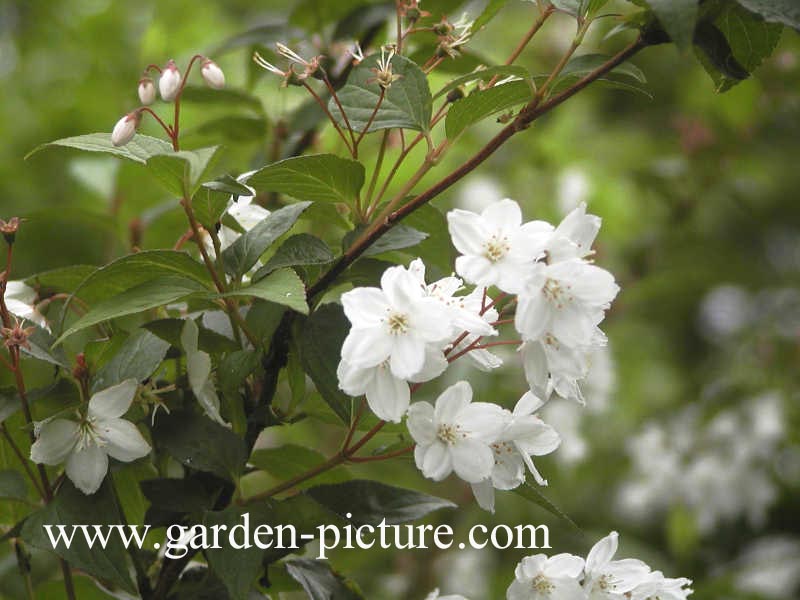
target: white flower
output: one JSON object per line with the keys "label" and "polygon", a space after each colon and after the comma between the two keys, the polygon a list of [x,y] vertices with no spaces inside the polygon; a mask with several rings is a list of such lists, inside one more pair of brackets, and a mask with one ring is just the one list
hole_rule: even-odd
{"label": "white flower", "polygon": [[425,476],[440,482],[454,471],[462,479],[470,483],[476,483],[489,477],[494,466],[494,454],[490,446],[507,425],[507,411],[491,403],[472,402],[472,390],[468,382],[461,381],[448,388],[437,398],[435,408],[429,402],[416,402],[409,407],[407,424],[411,435],[417,444],[415,451],[415,463]]}
{"label": "white flower", "polygon": [[560,437],[558,433],[534,414],[543,404],[540,400],[528,391],[518,402],[513,412],[509,414],[508,424],[491,447],[494,453],[494,465],[489,478],[471,486],[479,506],[494,513],[494,490],[512,490],[523,484],[526,478],[525,471],[526,466],[540,485],[548,485],[534,465],[531,456],[541,456],[553,452],[560,444]]}
{"label": "white flower", "polygon": [[30,459],[39,464],[56,465],[66,461],[65,473],[79,490],[92,495],[100,486],[107,472],[109,456],[124,462],[130,462],[150,453],[150,447],[134,424],[121,418],[129,409],[137,389],[137,380],[129,379],[119,384],[96,393],[91,397],[86,414],[80,422],[64,419],[53,419],[42,424],[38,429],[37,439],[31,448]]}
{"label": "white flower", "polygon": [[426,596],[425,600],[467,600],[465,597],[457,594],[441,596],[439,593],[439,589],[437,588],[432,591],[428,596]]}
{"label": "white flower", "polygon": [[381,288],[365,287],[356,288],[342,295],[341,302],[352,327],[342,347],[342,358],[354,367],[363,368],[374,367],[388,360],[391,372],[396,378],[410,380],[424,368],[428,344],[443,345],[451,335],[452,323],[444,306],[437,300],[428,296],[419,284],[417,277],[402,266],[386,269],[381,279]]}
{"label": "white flower", "polygon": [[131,141],[135,134],[140,120],[140,112],[134,111],[121,118],[115,125],[112,131],[111,138],[112,144],[116,147],[124,146]]}
{"label": "white flower", "polygon": [[461,254],[456,261],[456,271],[469,282],[486,287],[495,285],[507,293],[518,293],[522,291],[528,278],[533,274],[534,261],[542,256],[547,238],[552,231],[552,226],[542,221],[535,221],[523,224],[520,207],[516,202],[506,199],[486,207],[480,215],[460,209],[451,210],[447,215],[450,234],[454,245]]}
{"label": "white flower", "polygon": [[209,59],[205,59],[202,64],[201,69],[201,75],[208,86],[214,89],[221,89],[225,87],[225,77],[223,72],[215,62]]}
{"label": "white flower", "polygon": [[142,77],[139,82],[138,87],[138,95],[142,105],[150,105],[155,101],[156,95],[156,89],[153,80],[149,77]]}
{"label": "white flower", "polygon": [[639,585],[645,582],[650,573],[650,568],[640,560],[634,559],[612,560],[618,548],[618,532],[612,532],[593,546],[586,559],[585,570],[585,576],[583,586],[590,600],[625,600],[625,595]]}
{"label": "white flower", "polygon": [[509,587],[506,594],[507,600],[582,600],[586,597],[578,582],[583,570],[584,562],[582,558],[568,554],[559,554],[549,558],[543,554],[537,554],[523,559],[517,566],[515,570],[515,580]]}
{"label": "white flower", "polygon": [[167,102],[171,102],[178,94],[181,84],[181,75],[174,61],[170,59],[163,70],[159,79],[159,91],[162,99]]}
{"label": "white flower", "polygon": [[517,329],[526,340],[536,340],[549,333],[568,346],[577,346],[589,344],[600,335],[596,327],[604,317],[604,313],[619,290],[610,272],[578,259],[572,259],[552,264],[538,264],[535,276],[530,279],[526,288],[519,296],[515,324]]}
{"label": "white flower", "polygon": [[586,204],[582,202],[566,216],[554,231],[546,246],[548,262],[552,263],[575,258],[584,258],[593,252],[591,248],[601,226],[602,220],[594,215],[586,215]]}
{"label": "white flower", "polygon": [[653,571],[648,576],[647,581],[635,587],[631,593],[631,600],[686,600],[694,591],[686,586],[691,585],[692,581],[685,578],[666,578],[661,571]]}
{"label": "white flower", "polygon": [[[522,359],[525,375],[531,390],[538,395],[548,399],[553,391],[563,398],[576,400],[583,405],[584,399],[578,382],[587,376],[589,369],[589,354],[592,350],[591,346],[573,347],[563,343],[548,331],[539,339],[525,341],[519,349]],[[605,343],[605,336],[595,327],[593,343],[597,344]]]}
{"label": "white flower", "polygon": [[35,305],[36,294],[35,290],[21,281],[12,281],[7,282],[4,298],[6,306],[10,313],[21,319],[30,321],[46,329],[48,328],[44,317],[36,310]]}

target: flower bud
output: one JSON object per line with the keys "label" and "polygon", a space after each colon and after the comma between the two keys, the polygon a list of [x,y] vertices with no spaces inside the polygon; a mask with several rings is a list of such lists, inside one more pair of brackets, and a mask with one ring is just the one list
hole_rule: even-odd
{"label": "flower bud", "polygon": [[214,89],[222,89],[225,85],[225,77],[223,72],[215,62],[209,59],[205,59],[201,67],[201,75],[208,86]]}
{"label": "flower bud", "polygon": [[156,93],[154,82],[150,77],[142,77],[139,82],[138,91],[139,98],[142,105],[150,105],[155,101]]}
{"label": "flower bud", "polygon": [[126,145],[134,136],[140,120],[140,112],[134,111],[121,118],[115,125],[111,135],[112,144],[117,147]]}
{"label": "flower bud", "polygon": [[163,100],[169,102],[175,99],[179,92],[181,84],[181,75],[173,60],[169,60],[166,66],[162,72],[159,81],[159,92]]}

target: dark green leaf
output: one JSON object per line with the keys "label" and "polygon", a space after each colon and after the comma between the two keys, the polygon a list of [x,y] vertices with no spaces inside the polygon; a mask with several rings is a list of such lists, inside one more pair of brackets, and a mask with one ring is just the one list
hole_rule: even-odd
{"label": "dark green leaf", "polygon": [[523,67],[516,65],[501,65],[481,69],[455,79],[451,81],[434,95],[434,99],[446,94],[450,91],[460,86],[468,84],[475,81],[484,81],[497,76],[501,78],[509,76],[517,77],[524,80],[530,78],[530,73]]}
{"label": "dark green leaf", "polygon": [[177,197],[191,198],[214,165],[218,156],[219,145],[190,151],[182,151],[157,154],[148,158],[146,164],[148,169],[164,186],[171,193]]}
{"label": "dark green leaf", "polygon": [[447,137],[453,139],[463,132],[466,128],[492,115],[530,101],[532,94],[531,86],[526,81],[513,81],[505,84],[482,90],[478,90],[453,104],[447,115],[445,124]]}
{"label": "dark green leaf", "polygon": [[339,304],[326,304],[321,306],[299,325],[297,345],[301,361],[306,372],[314,382],[317,389],[323,398],[344,423],[350,424],[352,399],[341,391],[338,387],[337,369],[341,354],[341,347],[350,328],[350,324]]}
{"label": "dark green leaf", "polygon": [[69,363],[62,348],[53,348],[55,339],[49,332],[37,326],[33,326],[34,330],[28,338],[29,348],[22,348],[23,353],[37,359],[66,368],[69,368]]}
{"label": "dark green leaf", "polygon": [[170,143],[160,139],[138,134],[126,145],[119,147],[114,146],[111,142],[111,133],[95,133],[61,139],[38,146],[27,155],[26,159],[37,152],[47,147],[58,146],[93,152],[101,152],[143,164],[152,156],[163,153],[173,151]]}
{"label": "dark green leaf", "polygon": [[334,255],[326,243],[314,236],[304,233],[300,233],[290,237],[281,245],[273,256],[252,277],[253,281],[257,281],[274,271],[281,268],[306,265],[317,265],[330,263],[334,259]]}
{"label": "dark green leaf", "polygon": [[403,219],[404,224],[428,235],[414,248],[413,253],[423,259],[426,264],[435,266],[440,270],[442,275],[448,275],[453,271],[454,251],[449,233],[446,219],[440,210],[431,204],[425,204]]}
{"label": "dark green leaf", "polygon": [[202,187],[213,191],[235,196],[252,196],[252,190],[229,174],[225,174],[214,180],[203,183]]}
{"label": "dark green leaf", "polygon": [[[288,480],[324,463],[327,459],[315,450],[293,444],[285,444],[277,448],[259,449],[253,452],[248,462],[252,464],[257,468],[266,472],[280,481]],[[296,489],[301,489],[322,483],[337,483],[347,479],[347,472],[343,466],[333,470],[330,470],[308,482],[299,485]]]}
{"label": "dark green leaf", "polygon": [[661,24],[675,44],[682,49],[688,48],[692,42],[698,15],[698,0],[646,0]]}
{"label": "dark green leaf", "polygon": [[142,312],[184,299],[192,295],[204,292],[206,288],[195,280],[186,277],[168,276],[154,278],[129,289],[118,295],[98,303],[66,330],[55,343],[59,344],[70,335],[102,322],[123,316]]}
{"label": "dark green leaf", "polygon": [[[389,86],[369,128],[369,132],[390,128],[400,128],[424,131],[429,129],[432,111],[432,99],[426,75],[414,62],[403,56],[395,55],[391,60],[392,73],[400,76]],[[375,81],[375,68],[380,55],[374,54],[365,58],[351,73],[346,84],[338,93],[339,100],[350,124],[354,131],[361,132],[365,129],[376,107],[381,95],[381,88]],[[339,108],[333,99],[329,103],[329,110],[342,126],[346,127]]]}
{"label": "dark green leaf", "polygon": [[37,289],[44,289],[67,293],[71,293],[90,275],[98,268],[90,265],[73,265],[38,273],[25,279],[26,284]]}
{"label": "dark green leaf", "polygon": [[0,470],[0,499],[11,500],[17,500],[26,501],[28,494],[26,481],[22,474],[14,470]]}
{"label": "dark green leaf", "polygon": [[223,251],[222,256],[226,271],[239,278],[252,268],[262,255],[277,239],[291,228],[300,215],[311,203],[307,202],[298,202],[284,207],[272,213],[265,219],[249,231],[240,236],[233,244]]}
{"label": "dark green leaf", "polygon": [[301,559],[296,559],[285,563],[287,571],[293,578],[299,582],[307,594],[310,600],[363,600],[363,595],[341,576],[332,571],[329,563],[321,560]]}
{"label": "dark green leaf", "polygon": [[695,41],[698,57],[705,68],[717,85],[718,90],[722,91],[732,86],[734,82],[749,78],[750,74],[737,60],[730,45],[722,32],[713,23],[702,23],[698,26]]}
{"label": "dark green leaf", "polygon": [[289,158],[269,165],[257,171],[247,179],[246,183],[259,192],[279,192],[302,200],[349,203],[354,201],[364,183],[365,174],[363,165],[358,162],[331,154],[318,154]]}
{"label": "dark green leaf", "polygon": [[[422,518],[432,512],[445,508],[456,508],[455,504],[450,501],[411,490],[400,488],[369,480],[352,480],[341,483],[315,486],[304,492],[333,512],[357,525],[367,524],[375,526],[385,519],[388,525],[400,524]],[[347,512],[353,516],[346,517]]]}
{"label": "dark green leaf", "polygon": [[117,353],[97,372],[92,385],[92,391],[105,389],[130,378],[143,381],[151,376],[164,359],[170,344],[152,333],[144,329],[137,329],[123,344]]}
{"label": "dark green leaf", "polygon": [[286,268],[276,271],[248,286],[216,296],[219,297],[253,297],[283,305],[303,314],[308,314],[308,307],[305,286],[302,281],[292,269]]}
{"label": "dark green leaf", "polygon": [[235,480],[241,472],[247,457],[244,442],[229,429],[204,416],[193,413],[173,411],[172,415],[159,413],[153,431],[155,443],[177,460],[189,468],[212,473],[224,479]]}
{"label": "dark green leaf", "polygon": [[251,307],[245,319],[248,327],[255,337],[263,342],[269,342],[287,310],[285,306],[266,301],[256,300]]}
{"label": "dark green leaf", "polygon": [[392,228],[383,235],[363,253],[363,256],[375,256],[390,251],[412,247],[418,245],[429,237],[427,233],[424,233],[407,225],[401,224]]}
{"label": "dark green leaf", "polygon": [[71,545],[67,549],[62,542],[54,548],[44,528],[45,525],[51,525],[53,536],[57,535],[59,525],[65,526],[68,534],[70,525],[85,525],[89,522],[87,534],[91,535],[95,533],[94,526],[107,531],[106,525],[120,524],[120,519],[116,509],[116,504],[109,480],[107,478],[98,491],[91,495],[85,495],[79,491],[67,479],[62,485],[54,501],[28,517],[22,528],[22,538],[31,546],[55,553],[68,561],[73,568],[80,569],[98,578],[121,588],[130,593],[135,594],[136,590],[129,573],[125,548],[117,535],[111,533],[108,544],[103,547],[96,543],[91,549],[80,530],[75,532]]}
{"label": "dark green leaf", "polygon": [[164,510],[177,513],[198,513],[212,508],[214,499],[209,493],[198,481],[188,478],[179,479],[173,478],[159,478],[141,481],[140,486],[144,495],[154,507]]}
{"label": "dark green leaf", "polygon": [[781,23],[800,31],[800,4],[795,0],[736,0],[743,6],[749,10],[761,16],[764,20],[774,23]]}

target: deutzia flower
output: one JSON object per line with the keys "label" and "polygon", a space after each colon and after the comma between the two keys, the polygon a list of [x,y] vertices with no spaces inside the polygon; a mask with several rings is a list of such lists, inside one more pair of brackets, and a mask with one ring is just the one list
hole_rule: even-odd
{"label": "deutzia flower", "polygon": [[21,281],[8,281],[6,287],[4,298],[6,306],[10,313],[23,320],[30,321],[44,328],[47,328],[47,324],[43,316],[36,310],[35,305],[36,294],[35,290]]}
{"label": "deutzia flower", "polygon": [[136,393],[138,384],[133,378],[96,393],[91,397],[86,414],[79,422],[65,419],[53,419],[45,422],[38,428],[37,439],[31,448],[30,456],[32,461],[41,464],[56,465],[66,461],[65,472],[76,487],[86,494],[93,494],[98,490],[107,472],[109,456],[123,462],[130,462],[150,453],[150,447],[134,424],[121,418],[129,409]]}
{"label": "deutzia flower", "polygon": [[446,389],[437,399],[435,407],[427,402],[416,402],[409,407],[407,424],[411,435],[417,444],[415,450],[415,463],[425,476],[436,481],[444,480],[453,470],[458,477],[470,483],[476,483],[489,477],[494,465],[494,454],[490,446],[505,428],[508,422],[507,411],[492,403],[472,402],[472,389],[468,382],[461,381]]}
{"label": "deutzia flower", "polygon": [[582,600],[585,596],[578,582],[583,570],[584,562],[582,558],[564,553],[549,558],[542,553],[524,558],[517,566],[515,570],[515,581],[511,583],[506,594],[507,600]]}
{"label": "deutzia flower", "polygon": [[456,260],[456,272],[466,280],[476,285],[486,287],[495,285],[505,292],[515,294],[523,291],[527,279],[533,274],[534,262],[543,255],[545,244],[553,227],[542,221],[535,221],[523,224],[520,206],[512,200],[506,199],[486,207],[480,215],[460,209],[451,210],[447,216],[449,229],[454,246],[462,254]]}
{"label": "deutzia flower", "polygon": [[625,600],[626,594],[645,581],[649,575],[650,569],[646,564],[639,560],[635,559],[612,560],[618,548],[618,532],[612,532],[593,546],[586,559],[585,570],[585,576],[583,586],[590,600]]}
{"label": "deutzia flower", "polygon": [[345,313],[353,326],[343,344],[341,357],[354,367],[361,368],[375,367],[388,360],[390,371],[396,378],[410,380],[424,368],[428,344],[445,344],[452,332],[452,323],[444,306],[437,300],[428,296],[420,285],[417,277],[401,266],[386,269],[381,279],[381,288],[367,287],[356,288],[342,295],[341,300]]}
{"label": "deutzia flower", "polygon": [[526,479],[525,471],[527,467],[540,485],[548,485],[533,464],[531,456],[542,456],[552,452],[560,445],[560,438],[557,432],[534,414],[544,403],[530,392],[526,392],[518,402],[513,412],[509,416],[509,421],[505,429],[491,445],[495,463],[490,477],[478,483],[472,484],[472,490],[480,506],[494,513],[494,489],[509,490],[519,487]]}
{"label": "deutzia flower", "polygon": [[526,340],[536,340],[549,333],[568,346],[579,346],[589,343],[598,336],[597,327],[604,317],[604,313],[619,290],[610,272],[578,259],[573,259],[551,264],[538,264],[536,273],[528,282],[526,289],[519,295],[515,326]]}
{"label": "deutzia flower", "polygon": [[601,221],[600,217],[586,213],[586,203],[581,203],[567,215],[553,232],[551,237],[548,241],[546,247],[548,262],[552,263],[573,258],[584,258],[592,254],[592,246],[601,226]]}
{"label": "deutzia flower", "polygon": [[[545,398],[549,398],[553,391],[563,398],[572,399],[584,405],[584,399],[578,383],[587,376],[589,369],[589,358],[594,346],[587,345],[576,347],[567,345],[550,333],[545,333],[539,340],[526,340],[519,349],[527,381],[532,391]],[[595,328],[592,343],[596,346],[605,345],[605,337],[599,329]]]}
{"label": "deutzia flower", "polygon": [[686,578],[666,578],[661,571],[654,571],[648,575],[648,580],[634,588],[630,595],[631,600],[686,600],[694,591],[687,586],[691,585],[692,581]]}

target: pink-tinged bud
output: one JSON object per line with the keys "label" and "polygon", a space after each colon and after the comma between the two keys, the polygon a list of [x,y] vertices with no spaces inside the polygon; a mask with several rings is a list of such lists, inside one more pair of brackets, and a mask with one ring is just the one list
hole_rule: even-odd
{"label": "pink-tinged bud", "polygon": [[205,59],[201,67],[201,75],[208,86],[214,89],[222,89],[225,85],[225,79],[223,71],[220,68],[215,62],[209,59]]}
{"label": "pink-tinged bud", "polygon": [[169,60],[160,77],[159,82],[159,92],[163,100],[169,102],[175,99],[179,92],[181,84],[181,75],[173,60]]}
{"label": "pink-tinged bud", "polygon": [[127,114],[118,121],[114,127],[111,136],[111,142],[115,147],[123,146],[130,142],[134,136],[140,120],[140,113],[135,111]]}
{"label": "pink-tinged bud", "polygon": [[155,101],[156,93],[154,82],[150,77],[144,77],[139,81],[138,90],[139,99],[142,105],[150,105]]}

